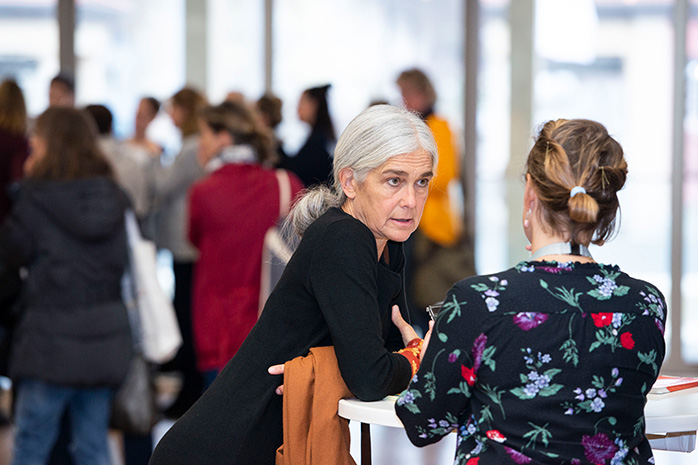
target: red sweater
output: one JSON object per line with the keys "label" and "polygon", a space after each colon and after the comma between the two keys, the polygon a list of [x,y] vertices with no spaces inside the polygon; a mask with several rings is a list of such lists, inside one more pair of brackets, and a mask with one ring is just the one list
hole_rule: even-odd
{"label": "red sweater", "polygon": [[[262,248],[265,234],[279,220],[279,188],[275,172],[254,164],[227,164],[194,185],[190,192],[190,220],[189,239],[198,249],[200,254],[194,273],[192,305],[192,322],[199,369],[206,371],[222,369],[229,360],[235,354],[257,319],[259,304]],[[292,199],[302,188],[302,183],[290,173]]]}

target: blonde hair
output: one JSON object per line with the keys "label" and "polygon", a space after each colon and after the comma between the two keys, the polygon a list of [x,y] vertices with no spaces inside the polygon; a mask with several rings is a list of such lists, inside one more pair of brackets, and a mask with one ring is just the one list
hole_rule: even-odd
{"label": "blonde hair", "polygon": [[[589,243],[602,244],[612,237],[616,229],[616,217],[619,207],[617,192],[624,186],[627,175],[627,165],[621,145],[609,135],[605,127],[598,122],[582,119],[559,119],[544,123],[527,158],[526,171],[530,176],[537,195],[542,205],[541,213],[545,222],[554,230],[568,232],[571,242],[585,245]],[[584,190],[571,192],[577,186]]]}
{"label": "blonde hair", "polygon": [[182,108],[186,114],[185,119],[180,129],[184,137],[199,133],[198,120],[198,115],[200,111],[206,104],[206,100],[204,96],[196,90],[190,87],[185,87],[174,94],[171,100],[172,104]]}

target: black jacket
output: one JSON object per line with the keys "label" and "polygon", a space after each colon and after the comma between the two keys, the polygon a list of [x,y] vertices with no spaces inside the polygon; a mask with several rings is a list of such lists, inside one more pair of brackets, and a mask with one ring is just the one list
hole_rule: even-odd
{"label": "black jacket", "polygon": [[117,385],[125,376],[131,349],[129,324],[126,310],[121,300],[121,279],[128,260],[127,246],[123,220],[128,200],[114,182],[106,178],[96,177],[64,182],[43,182],[28,180],[23,183],[10,215],[0,228],[0,267],[10,271],[24,266],[27,270],[22,297],[23,312],[13,349],[10,372],[13,378],[30,378],[62,385],[87,387]]}
{"label": "black jacket", "polygon": [[333,161],[331,153],[333,149],[334,142],[318,130],[313,130],[304,144],[294,157],[287,157],[281,167],[289,170],[298,176],[306,187],[321,183],[332,184],[331,178],[333,167]]}

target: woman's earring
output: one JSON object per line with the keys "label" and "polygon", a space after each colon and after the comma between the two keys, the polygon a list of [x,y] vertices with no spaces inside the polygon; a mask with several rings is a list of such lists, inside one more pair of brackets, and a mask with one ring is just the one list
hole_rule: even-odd
{"label": "woman's earring", "polygon": [[529,219],[531,215],[531,209],[529,209],[526,214],[526,217],[523,224],[524,228],[527,229],[530,227],[530,223]]}

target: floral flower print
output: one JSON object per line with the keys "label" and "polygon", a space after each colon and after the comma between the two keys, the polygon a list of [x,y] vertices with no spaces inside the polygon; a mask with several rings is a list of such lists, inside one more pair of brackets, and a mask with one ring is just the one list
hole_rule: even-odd
{"label": "floral flower print", "polygon": [[665,329],[664,325],[660,319],[655,318],[655,324],[662,335],[666,334],[665,333]]}
{"label": "floral flower print", "polygon": [[533,272],[535,271],[535,267],[531,264],[532,265],[527,265],[526,262],[520,262],[516,267],[516,269],[520,272]]}
{"label": "floral flower print", "polygon": [[532,312],[521,312],[514,315],[513,320],[514,324],[524,331],[529,331],[543,323],[548,319],[548,315],[544,313]]}
{"label": "floral flower print", "polygon": [[582,442],[586,458],[591,462],[597,464],[604,464],[608,459],[612,459],[620,448],[615,443],[610,440],[606,434],[598,433],[593,436],[583,435]]}
{"label": "floral flower print", "polygon": [[487,336],[484,334],[480,334],[473,343],[472,352],[473,357],[474,361],[473,367],[473,371],[477,372],[481,364],[483,356],[487,342]]}
{"label": "floral flower print", "polygon": [[421,391],[416,390],[406,390],[401,393],[396,402],[396,404],[400,406],[404,406],[411,412],[417,414],[421,412],[419,408],[415,403],[415,399],[422,397]]}
{"label": "floral flower print", "polygon": [[505,446],[504,448],[506,452],[512,459],[515,463],[521,465],[531,463],[532,459],[522,453],[511,448]]}
{"label": "floral flower print", "polygon": [[643,315],[651,315],[660,320],[660,322],[664,320],[666,312],[665,311],[665,304],[663,300],[656,289],[648,286],[647,289],[648,292],[642,291],[638,292],[643,298],[642,302],[637,303],[639,308],[643,309]]}
{"label": "floral flower print", "polygon": [[593,285],[597,287],[587,292],[587,294],[599,300],[607,300],[614,296],[623,296],[627,294],[630,288],[627,286],[618,286],[615,281],[620,274],[620,272],[611,272],[601,268],[601,274],[596,274],[592,277],[587,277],[587,280]]}
{"label": "floral flower print", "polygon": [[559,274],[563,272],[564,271],[569,271],[573,268],[567,263],[558,263],[558,265],[556,266],[540,266],[536,268],[538,269],[548,273],[555,274]]}
{"label": "floral flower print", "polygon": [[614,456],[611,460],[610,465],[624,465],[624,460],[628,453],[629,449],[624,441],[620,438],[616,438],[614,442],[618,447],[618,449]]}
{"label": "floral flower print", "polygon": [[469,437],[475,434],[478,430],[478,423],[474,416],[472,416],[466,424],[461,426],[459,432],[460,437],[465,438]]}
{"label": "floral flower print", "polygon": [[465,365],[461,365],[461,375],[466,382],[469,386],[473,386],[476,380],[476,377],[475,370],[471,368],[466,367]]}
{"label": "floral flower print", "polygon": [[439,434],[447,433],[458,429],[457,417],[449,413],[447,415],[447,419],[442,419],[437,422],[434,418],[429,418],[427,424],[428,428],[433,432]]}
{"label": "floral flower print", "polygon": [[505,442],[506,441],[506,437],[500,432],[497,430],[490,430],[486,432],[486,436],[491,440],[501,443]]}
{"label": "floral flower print", "polygon": [[618,387],[622,385],[623,378],[619,376],[619,369],[614,367],[611,371],[611,378],[608,384],[605,382],[604,378],[594,374],[591,384],[593,386],[585,389],[578,387],[572,391],[575,395],[576,405],[566,401],[562,405],[565,415],[571,415],[583,412],[589,413],[593,412],[598,413],[602,412],[606,405],[606,400],[609,394],[614,393]]}
{"label": "floral flower print", "polygon": [[484,283],[479,283],[471,285],[473,289],[480,293],[485,302],[486,305],[489,312],[497,311],[500,301],[496,298],[500,296],[500,291],[504,291],[509,282],[505,279],[500,281],[500,279],[496,276],[489,277],[489,281],[493,283],[491,287]]}
{"label": "floral flower print", "polygon": [[655,324],[662,335],[664,335],[665,329],[663,321],[666,313],[665,308],[665,303],[656,289],[648,286],[646,286],[647,292],[641,290],[639,293],[642,297],[642,301],[637,303],[637,306],[643,310],[642,315],[650,315],[655,317]]}
{"label": "floral flower print", "polygon": [[595,326],[598,327],[602,327],[607,326],[612,324],[613,320],[613,313],[592,313],[591,316]]}
{"label": "floral flower print", "polygon": [[[480,334],[475,340],[472,347],[473,364],[472,368],[466,366],[461,363],[461,376],[469,386],[473,386],[477,379],[477,372],[483,362],[491,368],[494,372],[495,366],[495,361],[491,358],[495,351],[495,347],[486,348],[487,340],[487,336],[484,334]],[[456,361],[460,351],[453,351],[449,356],[449,361],[454,360],[451,363]]]}
{"label": "floral flower print", "polygon": [[596,333],[596,340],[590,345],[589,352],[591,352],[602,345],[606,345],[610,346],[612,352],[619,347],[629,350],[635,348],[635,341],[631,332],[621,331],[625,326],[630,325],[637,315],[618,312],[620,313],[592,313],[591,316],[594,326],[599,328]]}
{"label": "floral flower print", "polygon": [[524,383],[524,387],[518,387],[509,391],[520,399],[532,399],[539,395],[546,397],[556,394],[564,385],[559,384],[551,384],[552,378],[562,370],[555,368],[546,370],[542,373],[540,372],[544,365],[550,363],[552,359],[550,355],[539,353],[534,357],[530,348],[522,349],[526,366],[529,371],[527,374],[520,374],[521,383]]}
{"label": "floral flower print", "polygon": [[621,334],[620,338],[621,346],[626,349],[633,349],[635,345],[635,343],[630,332],[625,332]]}

